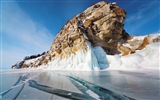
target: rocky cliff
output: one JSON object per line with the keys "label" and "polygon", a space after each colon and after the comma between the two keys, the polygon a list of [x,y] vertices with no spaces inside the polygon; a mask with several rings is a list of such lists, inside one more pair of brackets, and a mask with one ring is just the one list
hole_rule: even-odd
{"label": "rocky cliff", "polygon": [[75,53],[79,50],[77,49],[83,49],[87,50],[86,44],[86,40],[90,42],[92,46],[100,46],[104,49],[106,53],[111,54],[119,53],[117,49],[117,43],[123,40],[125,41],[129,35],[127,34],[123,28],[124,24],[124,20],[126,16],[126,12],[115,4],[113,4],[105,2],[101,2],[92,6],[87,9],[82,13],[76,16],[72,19],[67,22],[67,23],[58,34],[52,45],[49,53],[55,55],[55,57],[59,57],[59,56],[63,58],[66,57],[71,53]]}
{"label": "rocky cliff", "polygon": [[[34,58],[28,57],[32,59],[25,59],[20,64],[18,63],[12,66],[12,68],[38,67],[40,66],[43,67],[49,67],[52,69],[59,69],[63,68],[64,69],[73,67],[78,66],[80,69],[87,65],[89,69],[93,69],[94,70],[98,68],[99,69],[108,67],[107,60],[102,58],[107,54],[110,55],[118,54],[127,55],[134,52],[135,50],[139,49],[143,49],[149,42],[146,43],[147,39],[139,41],[140,42],[136,48],[132,48],[132,46],[129,47],[124,44],[128,43],[132,44],[133,43],[128,40],[133,38],[125,31],[123,27],[124,25],[124,21],[126,17],[126,12],[115,3],[110,3],[102,1],[88,8],[83,12],[77,15],[67,22],[65,26],[60,30],[52,44],[50,50],[40,56],[37,56],[33,61],[33,59]],[[96,53],[101,52],[101,55]],[[142,44],[144,40],[145,44]]]}

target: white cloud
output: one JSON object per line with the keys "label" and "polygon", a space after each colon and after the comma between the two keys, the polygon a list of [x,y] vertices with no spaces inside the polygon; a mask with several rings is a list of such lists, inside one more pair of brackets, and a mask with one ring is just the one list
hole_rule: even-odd
{"label": "white cloud", "polygon": [[[140,6],[142,7],[136,12],[138,13],[135,13],[129,16],[126,20],[126,22],[131,22],[129,23],[136,21],[134,20],[139,20],[143,18],[144,17],[145,17],[143,13],[147,11],[149,9],[155,5],[155,2],[151,1],[148,1],[147,5],[145,4]],[[134,1],[134,3],[135,3],[135,2]]]}
{"label": "white cloud", "polygon": [[[152,1],[148,1],[148,2],[142,5],[141,6],[139,10],[135,13],[131,15],[127,16],[125,23],[126,27],[127,25],[133,28],[130,29],[130,33],[135,34],[136,34],[137,30],[141,30],[141,27],[145,25],[146,24],[148,24],[151,20],[155,19],[157,15],[153,15],[151,16],[150,14],[150,17],[146,15],[148,14],[147,11],[152,9],[155,8],[156,2]],[[157,10],[153,10],[151,13],[155,14]],[[136,25],[135,27],[135,22],[136,23],[139,23],[137,24]],[[138,32],[137,34],[139,34]]]}
{"label": "white cloud", "polygon": [[[20,58],[24,58],[25,55],[40,53],[44,51],[47,51],[51,45],[53,38],[53,36],[46,27],[36,22],[31,18],[20,8],[16,2],[3,2],[2,5],[2,29],[1,31],[4,37],[2,37],[3,39],[2,43],[3,47],[2,49],[3,53],[2,59],[3,65],[2,67],[12,67],[8,65],[11,65],[17,62],[15,62],[16,61],[20,60]],[[10,42],[13,41],[14,43],[14,45],[7,43]],[[24,45],[19,45],[19,43],[20,42]],[[14,58],[14,62],[12,61],[12,59],[10,58]],[[5,40],[9,38],[10,40]],[[11,57],[12,56],[13,56],[15,57]],[[8,38],[6,38],[7,36]],[[10,64],[7,64],[8,63]]]}

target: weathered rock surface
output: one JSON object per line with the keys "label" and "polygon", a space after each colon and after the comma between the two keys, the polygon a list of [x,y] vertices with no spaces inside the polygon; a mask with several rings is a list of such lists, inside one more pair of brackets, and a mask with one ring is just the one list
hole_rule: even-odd
{"label": "weathered rock surface", "polygon": [[[29,63],[25,63],[28,62],[24,60],[24,61],[20,66],[20,68],[33,67],[37,67],[41,65],[46,64],[57,58],[62,59],[69,57],[72,54],[76,55],[76,54],[79,50],[83,50],[84,52],[88,50],[87,43],[88,42],[90,42],[93,47],[96,46],[101,46],[105,52],[109,55],[119,54],[126,55],[127,55],[134,52],[134,51],[138,49],[142,49],[149,43],[147,39],[147,37],[145,40],[141,41],[134,41],[134,43],[127,40],[127,39],[131,38],[127,32],[123,29],[124,25],[124,21],[126,17],[126,12],[115,3],[109,3],[102,1],[90,7],[83,12],[74,17],[66,23],[66,24],[60,31],[57,35],[51,46],[49,51],[46,53],[37,58],[33,61]],[[136,46],[131,46],[131,48],[123,45],[125,43],[127,43],[131,45],[137,43],[135,44],[140,44]],[[16,63],[13,67],[13,68],[17,66],[17,64]],[[154,41],[158,41],[160,40],[156,40]]]}
{"label": "weathered rock surface", "polygon": [[147,46],[149,44],[156,42],[160,42],[160,35],[158,34],[151,34],[153,35],[150,34],[146,36],[130,36],[130,40],[128,37],[127,41],[124,41],[126,42],[122,44],[118,44],[118,50],[122,52],[121,53],[123,56],[133,53],[137,50],[141,50]]}
{"label": "weathered rock surface", "polygon": [[79,49],[83,49],[87,50],[86,44],[86,40],[87,41],[91,42],[92,46],[100,46],[104,49],[107,54],[112,54],[119,53],[117,49],[117,44],[122,40],[124,40],[125,41],[128,37],[129,36],[125,31],[123,28],[124,24],[124,20],[126,16],[126,12],[121,8],[120,8],[115,4],[113,4],[105,2],[100,2],[90,7],[82,13],[76,16],[71,20],[70,19],[67,23],[58,34],[52,45],[50,50],[49,53],[51,57],[60,57],[64,58],[68,56],[72,53],[76,53]]}

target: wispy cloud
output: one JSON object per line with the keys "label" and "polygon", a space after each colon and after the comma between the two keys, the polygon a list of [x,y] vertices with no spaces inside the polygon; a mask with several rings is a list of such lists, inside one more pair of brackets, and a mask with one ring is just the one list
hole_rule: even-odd
{"label": "wispy cloud", "polygon": [[[14,62],[20,60],[26,55],[40,53],[44,51],[49,50],[49,46],[50,47],[54,36],[52,35],[46,27],[37,22],[36,22],[22,10],[16,2],[3,2],[2,5],[2,29],[1,31],[3,36],[2,39],[3,39],[2,43],[3,57],[2,55],[3,66],[1,67],[9,67],[13,64],[17,62]],[[12,61],[11,56],[14,56],[14,61]]]}
{"label": "wispy cloud", "polygon": [[[142,5],[140,9],[135,13],[129,16],[126,20],[126,22],[134,22],[135,20],[139,20],[144,17],[144,12],[148,10],[149,8],[150,10],[150,6],[151,8],[154,4],[154,2],[149,2],[148,5]],[[134,3],[135,3],[135,2],[134,1]]]}
{"label": "wispy cloud", "polygon": [[[159,2],[154,2],[155,1],[151,2],[153,1],[148,1],[146,4],[146,2],[140,6],[139,5],[140,9],[135,13],[130,14],[132,15],[127,16],[125,23],[126,23],[126,27],[129,28],[130,32],[134,34],[136,34],[137,30],[146,30],[141,28],[143,26],[145,26],[145,24],[149,24],[151,21],[157,17],[157,12],[158,14],[157,9],[159,8],[155,9],[155,6],[157,6],[157,4],[155,4]],[[150,10],[150,14],[149,12]],[[153,12],[153,16],[152,14]],[[140,34],[139,32],[138,34]]]}

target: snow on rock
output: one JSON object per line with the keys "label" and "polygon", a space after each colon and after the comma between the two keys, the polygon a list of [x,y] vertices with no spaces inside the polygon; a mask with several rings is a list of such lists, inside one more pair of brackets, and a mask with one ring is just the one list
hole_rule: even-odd
{"label": "snow on rock", "polygon": [[106,59],[107,57],[109,64],[109,68],[107,69],[111,69],[126,70],[136,69],[145,68],[156,68],[156,69],[160,67],[159,63],[160,51],[160,43],[158,42],[155,43],[152,43],[146,46],[147,47],[142,50],[140,50],[136,51],[134,54],[126,55],[128,56],[112,55],[114,56],[110,55],[106,55]]}
{"label": "snow on rock", "polygon": [[123,46],[125,47],[132,48],[130,44],[124,43]]}
{"label": "snow on rock", "polygon": [[151,34],[143,36],[131,36],[127,41],[123,43],[118,45],[119,52],[120,50],[122,55],[127,55],[133,53],[137,50],[142,50],[143,49],[149,44],[157,42],[160,42],[160,33],[155,33],[157,34]]}
{"label": "snow on rock", "polygon": [[52,61],[46,65],[43,65],[40,67],[44,67],[50,70],[79,70],[86,71],[95,70],[106,69],[104,68],[108,67],[108,63],[105,56],[106,54],[105,52],[100,46],[92,47],[90,43],[88,41],[87,44],[86,44],[88,48],[88,50],[87,51],[81,50],[80,50],[74,55],[75,54],[71,54],[71,56],[67,58],[62,59],[60,58],[56,59]]}
{"label": "snow on rock", "polygon": [[79,70],[83,71],[98,70],[106,70],[104,69],[110,70],[114,70],[112,69],[119,70],[133,70],[145,68],[156,68],[160,67],[159,65],[160,49],[160,43],[158,42],[149,44],[142,50],[137,50],[134,54],[130,54],[126,56],[116,55],[107,55],[101,47],[99,46],[92,47],[89,42],[87,43],[88,51],[86,51],[80,50],[76,55],[72,55],[68,58],[62,59],[56,59],[46,65],[43,65],[43,67],[45,67],[50,70]]}
{"label": "snow on rock", "polygon": [[43,58],[42,57],[42,56],[39,57],[27,60],[25,60],[24,64],[30,65],[29,64],[33,63],[39,59]]}
{"label": "snow on rock", "polygon": [[130,40],[129,41],[142,40],[147,36],[132,36],[134,37]]}
{"label": "snow on rock", "polygon": [[141,36],[132,36],[132,39],[131,39],[127,41],[132,42],[138,40],[142,40],[140,41],[144,40],[144,39],[146,36],[149,41],[149,43],[152,43],[154,39],[158,38],[159,40],[160,36],[160,33],[154,33],[156,34],[152,34]]}
{"label": "snow on rock", "polygon": [[[86,44],[87,50],[86,49],[82,49],[80,48],[75,54],[73,53],[69,56],[64,58],[60,57],[55,59],[50,59],[52,60],[48,63],[42,63],[39,59],[45,58],[48,57],[45,53],[35,58],[33,57],[28,57],[31,59],[26,58],[22,61],[15,64],[16,68],[28,68],[25,66],[30,65],[29,67],[31,68],[33,63],[36,65],[40,65],[38,64],[41,63],[43,64],[37,67],[38,68],[44,68],[48,70],[71,70],[86,71],[90,71],[95,70],[93,71],[102,70],[134,70],[146,68],[155,69],[160,68],[159,62],[160,52],[160,42],[153,42],[145,46],[143,49],[139,50],[135,50],[135,52],[124,56],[124,55],[117,54],[113,55],[107,55],[105,51],[103,50],[101,46],[92,46],[90,42],[86,40]],[[159,39],[160,36],[158,32],[158,34],[147,35],[149,36],[147,37],[153,41],[155,39]],[[134,39],[142,39],[143,36],[139,36],[141,37],[131,38]],[[125,44],[128,45],[129,48],[129,44]],[[144,35],[144,37],[143,40],[145,37]]]}

